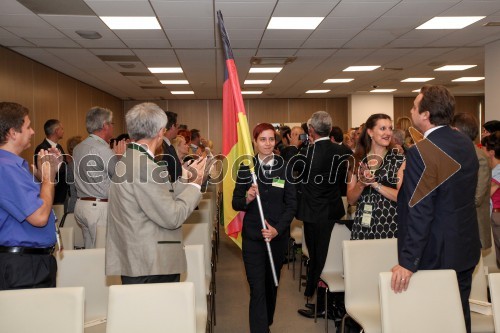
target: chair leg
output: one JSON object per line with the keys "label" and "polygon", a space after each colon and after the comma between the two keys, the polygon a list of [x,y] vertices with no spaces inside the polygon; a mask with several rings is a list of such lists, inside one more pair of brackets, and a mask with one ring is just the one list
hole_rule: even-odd
{"label": "chair leg", "polygon": [[324,306],[325,312],[325,332],[328,333],[328,289],[329,291],[328,286],[325,289],[325,302]]}
{"label": "chair leg", "polygon": [[302,273],[302,268],[304,261],[304,257],[305,256],[301,255],[300,267],[299,272],[299,292],[301,291],[301,287]]}

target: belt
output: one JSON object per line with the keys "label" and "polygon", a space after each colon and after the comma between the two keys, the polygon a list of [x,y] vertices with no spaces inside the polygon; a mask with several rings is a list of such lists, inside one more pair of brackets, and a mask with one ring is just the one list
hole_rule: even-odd
{"label": "belt", "polygon": [[103,199],[92,197],[80,197],[82,198],[78,198],[78,200],[91,201],[104,202],[108,202],[108,199]]}
{"label": "belt", "polygon": [[17,246],[13,247],[0,246],[0,253],[4,253],[23,254],[31,254],[48,255],[52,254],[54,252],[55,246],[54,246],[47,248],[34,248]]}
{"label": "belt", "polygon": [[493,208],[492,211],[493,213],[497,213],[500,212],[500,208]]}

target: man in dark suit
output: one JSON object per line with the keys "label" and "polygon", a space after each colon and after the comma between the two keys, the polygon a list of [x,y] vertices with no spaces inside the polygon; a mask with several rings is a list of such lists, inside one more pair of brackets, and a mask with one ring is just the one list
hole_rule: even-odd
{"label": "man in dark suit", "polygon": [[56,119],[48,119],[44,125],[44,130],[46,137],[36,148],[34,154],[34,160],[36,166],[38,154],[42,149],[47,150],[51,148],[57,148],[61,153],[63,157],[63,162],[60,167],[55,179],[56,181],[55,192],[53,204],[64,204],[68,193],[69,187],[66,181],[66,174],[67,162],[64,150],[58,142],[64,137],[64,129],[60,121]]}
{"label": "man in dark suit", "polygon": [[340,190],[342,196],[346,196],[347,192],[347,173],[349,157],[352,156],[352,150],[343,143],[344,134],[341,128],[337,126],[333,126],[329,136],[331,141],[335,144],[339,146],[341,154],[341,156],[339,168],[335,182],[339,184]]}
{"label": "man in dark suit", "polygon": [[[345,213],[338,184],[334,183],[341,153],[339,146],[334,144],[330,141],[329,136],[332,126],[332,118],[327,112],[318,111],[308,120],[309,140],[313,143],[309,146],[305,160],[305,168],[302,173],[301,183],[302,195],[298,207],[297,219],[304,221],[304,235],[309,253],[309,266],[306,289],[303,295],[309,298],[313,296],[326,260],[331,234],[335,221],[341,218]],[[315,311],[300,309],[299,314],[312,318]],[[324,303],[318,300],[318,312],[322,312]],[[319,294],[324,295],[324,292]]]}
{"label": "man in dark suit", "polygon": [[177,114],[173,112],[169,111],[165,111],[166,115],[167,113],[168,121],[166,127],[166,131],[164,135],[162,146],[163,153],[162,160],[167,163],[167,169],[169,174],[170,182],[175,182],[182,174],[182,167],[181,162],[171,141],[176,138],[178,132],[177,123]]}
{"label": "man in dark suit", "polygon": [[456,271],[467,330],[470,333],[470,313],[468,300],[470,293],[473,271],[480,257],[480,243],[475,206],[475,193],[477,182],[478,163],[473,144],[469,138],[449,126],[454,115],[455,99],[444,86],[424,86],[415,100],[411,112],[413,123],[418,130],[424,134],[424,139],[408,150],[406,156],[407,161],[404,179],[398,197],[398,264],[393,269],[391,285],[395,293],[407,290],[412,274],[418,270],[441,269],[452,269]]}

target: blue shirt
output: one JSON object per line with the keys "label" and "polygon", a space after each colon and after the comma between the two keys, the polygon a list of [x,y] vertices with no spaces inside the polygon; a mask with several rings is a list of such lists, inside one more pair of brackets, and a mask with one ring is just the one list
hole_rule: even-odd
{"label": "blue shirt", "polygon": [[43,227],[36,227],[27,222],[26,218],[36,211],[43,203],[40,197],[40,184],[37,183],[29,170],[27,161],[12,153],[0,148],[0,246],[20,246],[27,247],[44,248],[53,246],[56,242],[55,225],[55,216],[53,212],[50,213],[48,223]]}

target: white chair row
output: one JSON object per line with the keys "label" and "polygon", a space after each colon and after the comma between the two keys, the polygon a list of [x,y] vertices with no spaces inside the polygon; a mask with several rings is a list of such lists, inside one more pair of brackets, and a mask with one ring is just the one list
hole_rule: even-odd
{"label": "white chair row", "polygon": [[[344,276],[345,282],[345,305],[347,314],[342,323],[342,333],[346,317],[350,317],[356,321],[366,333],[395,332],[446,332],[458,332],[462,330],[455,330],[452,325],[464,326],[461,308],[460,298],[458,294],[459,320],[453,319],[453,323],[448,322],[448,326],[438,328],[437,322],[432,322],[434,317],[424,318],[430,307],[439,313],[442,317],[451,313],[443,310],[442,298],[457,301],[456,297],[452,295],[454,287],[458,293],[458,285],[456,281],[456,275],[453,270],[452,283],[446,282],[448,286],[436,289],[432,287],[425,287],[428,281],[433,281],[432,272],[419,271],[412,276],[409,289],[404,293],[395,295],[390,288],[390,281],[391,273],[381,273],[390,271],[393,266],[397,264],[397,239],[385,239],[381,240],[351,241],[343,241]],[[473,278],[470,299],[482,302],[487,302],[487,288],[482,259],[481,258],[473,274]],[[471,312],[471,320],[472,332],[479,333],[494,333],[493,316]],[[422,310],[413,310],[409,307],[403,307],[407,317],[402,318],[402,314],[393,312],[397,309],[402,312],[402,305],[387,305],[394,301],[400,301],[405,304],[415,302],[414,306],[422,306]],[[389,323],[397,328],[390,330],[386,327]],[[418,323],[409,323],[413,320],[409,317],[417,318]],[[426,300],[427,303],[417,305],[419,300]],[[400,330],[406,322],[408,326],[404,330]],[[446,306],[451,312],[452,305]],[[415,330],[408,328],[415,326]],[[386,311],[380,308],[385,306]],[[441,278],[436,276],[436,281]],[[414,312],[420,314],[415,316]],[[442,277],[445,280],[450,278]]]}

